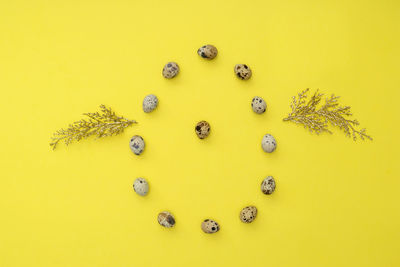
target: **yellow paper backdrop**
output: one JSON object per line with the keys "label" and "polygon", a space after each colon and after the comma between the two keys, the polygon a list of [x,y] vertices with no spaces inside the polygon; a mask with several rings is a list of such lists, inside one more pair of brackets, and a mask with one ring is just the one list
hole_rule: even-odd
{"label": "yellow paper backdrop", "polygon": [[[0,183],[0,266],[400,266],[399,163],[399,87],[400,1],[150,1],[2,1],[0,5],[1,174]],[[342,96],[341,103],[351,105],[355,116],[374,138],[373,142],[354,142],[339,132],[317,136],[294,124],[281,121],[289,111],[290,96],[307,87]],[[140,122],[120,136],[99,140],[91,139],[52,151],[49,146],[50,136],[56,130],[81,117],[82,112],[95,112],[101,103],[112,107],[120,114]],[[249,204],[259,207],[259,215],[253,224],[242,224],[238,218],[240,209]],[[144,154],[139,157],[133,155],[128,146],[130,137],[136,134],[143,135],[147,145]],[[168,209],[175,215],[177,223],[173,229],[161,228],[156,221],[157,212]],[[146,115],[141,108],[142,99],[149,93],[157,94],[161,103],[155,112]],[[139,197],[132,189],[133,180],[140,176],[148,178],[151,188],[148,197]],[[218,58],[207,62],[196,54],[197,48],[209,42],[219,49]],[[161,75],[162,66],[169,61],[178,61],[182,71],[176,79],[166,80]],[[234,76],[233,65],[246,62],[254,71],[250,81],[241,81]],[[211,123],[212,133],[206,140],[199,140],[194,133],[195,122],[205,119]],[[261,137],[268,132],[276,137],[278,148],[273,154],[265,154],[260,147]],[[260,192],[261,180],[268,175],[274,175],[278,190],[269,197]],[[252,112],[249,101],[257,95],[267,99],[268,111],[260,116]],[[220,222],[221,231],[208,236],[200,230],[200,223],[207,217]]]}

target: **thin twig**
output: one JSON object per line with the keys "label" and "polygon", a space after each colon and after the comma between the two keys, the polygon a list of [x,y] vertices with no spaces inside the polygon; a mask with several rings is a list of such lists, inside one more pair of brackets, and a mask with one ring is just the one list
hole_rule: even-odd
{"label": "thin twig", "polygon": [[116,135],[122,133],[124,129],[138,122],[134,120],[129,120],[123,117],[118,116],[109,108],[104,105],[100,105],[101,112],[89,113],[82,114],[88,117],[88,119],[82,119],[71,124],[69,126],[67,129],[61,129],[55,132],[51,138],[52,142],[51,141],[50,145],[54,150],[57,146],[59,142],[64,141],[65,144],[68,145],[74,141],[79,141],[82,139],[87,138],[91,136],[95,136],[99,138]]}
{"label": "thin twig", "polygon": [[324,104],[318,108],[324,94],[321,93],[317,90],[306,103],[306,101],[309,88],[299,93],[297,97],[293,96],[292,101],[290,105],[291,111],[283,121],[292,121],[303,125],[311,131],[317,133],[325,132],[332,133],[328,128],[328,122],[333,126],[337,126],[344,132],[346,136],[352,137],[355,142],[359,137],[363,140],[368,139],[373,140],[371,136],[367,135],[365,128],[359,130],[355,127],[360,123],[356,120],[352,120],[345,118],[352,115],[349,106],[340,107],[338,102],[339,96],[332,95],[328,98],[325,99],[325,104]]}

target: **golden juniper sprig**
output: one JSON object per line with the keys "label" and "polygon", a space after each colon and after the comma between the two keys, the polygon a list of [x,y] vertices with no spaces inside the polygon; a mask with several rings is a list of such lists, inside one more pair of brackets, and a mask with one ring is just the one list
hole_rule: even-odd
{"label": "golden juniper sprig", "polygon": [[82,114],[88,117],[88,119],[83,119],[75,122],[69,125],[68,129],[61,129],[57,131],[53,134],[52,141],[50,145],[54,150],[59,142],[63,140],[67,146],[74,141],[78,141],[93,135],[99,138],[107,136],[111,136],[116,135],[122,133],[124,129],[138,122],[134,120],[129,120],[123,117],[117,116],[114,111],[110,108],[108,108],[104,105],[100,105],[101,112],[89,113]]}
{"label": "golden juniper sprig", "polygon": [[301,124],[312,132],[318,133],[325,132],[332,133],[328,128],[328,121],[331,125],[339,127],[342,131],[343,130],[346,136],[350,137],[352,136],[355,142],[359,136],[363,141],[366,138],[372,140],[372,137],[366,134],[366,130],[365,128],[358,130],[356,128],[360,123],[356,120],[345,119],[352,114],[349,106],[340,107],[338,102],[339,96],[332,95],[328,98],[325,99],[325,103],[319,109],[318,106],[321,101],[324,94],[321,93],[317,90],[307,102],[307,94],[309,91],[309,87],[298,94],[297,98],[293,96],[290,106],[292,110],[284,120],[285,121],[292,121],[296,123]]}

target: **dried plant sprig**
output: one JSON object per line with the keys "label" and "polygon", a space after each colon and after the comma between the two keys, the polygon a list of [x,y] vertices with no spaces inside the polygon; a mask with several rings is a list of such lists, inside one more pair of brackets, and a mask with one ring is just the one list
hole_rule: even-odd
{"label": "dried plant sprig", "polygon": [[89,113],[82,114],[89,118],[77,121],[69,125],[67,129],[61,129],[57,131],[53,134],[52,141],[50,144],[54,151],[60,141],[64,141],[65,144],[68,145],[74,141],[79,141],[82,139],[87,138],[91,136],[95,136],[98,138],[109,136],[117,135],[123,132],[125,128],[126,128],[138,122],[134,120],[129,120],[123,117],[116,115],[114,111],[110,108],[108,108],[104,105],[100,105],[101,112]]}
{"label": "dried plant sprig", "polygon": [[287,115],[289,116],[283,119],[285,121],[292,121],[296,123],[304,125],[304,127],[317,134],[324,132],[332,133],[328,128],[328,123],[341,129],[347,137],[352,137],[355,142],[359,138],[365,141],[365,138],[372,140],[372,137],[366,134],[366,128],[359,129],[355,128],[360,124],[357,120],[352,120],[345,118],[351,116],[352,116],[349,106],[340,106],[338,102],[339,96],[332,95],[328,98],[325,99],[325,104],[324,104],[318,108],[324,94],[318,92],[318,90],[312,95],[308,101],[307,100],[309,88],[297,94],[297,98],[293,96],[290,106],[292,111]]}

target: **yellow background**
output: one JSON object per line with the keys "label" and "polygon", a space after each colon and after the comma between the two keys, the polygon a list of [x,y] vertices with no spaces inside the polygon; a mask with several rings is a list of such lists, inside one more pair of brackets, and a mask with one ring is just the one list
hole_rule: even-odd
{"label": "yellow background", "polygon": [[[1,1],[0,5],[1,171],[0,188],[0,266],[400,266],[399,163],[399,87],[400,1],[59,1]],[[281,120],[289,111],[290,96],[307,87],[342,96],[341,103],[351,105],[355,116],[374,138],[373,142],[354,142],[339,132],[317,136],[294,124]],[[49,146],[50,137],[54,131],[81,117],[81,112],[95,112],[100,104],[107,104],[120,114],[140,122],[120,136],[99,140],[87,140],[52,151]],[[253,224],[242,224],[238,218],[240,209],[249,204],[257,205],[260,213]],[[143,136],[148,147],[140,157],[133,155],[128,146],[129,138],[136,133]],[[174,229],[161,228],[156,221],[157,212],[168,209],[175,215],[177,223]],[[202,118],[210,122],[213,131],[207,140],[199,140],[194,133],[194,124]],[[141,100],[149,93],[157,94],[161,103],[155,112],[146,115],[142,110]],[[148,197],[139,197],[132,189],[133,180],[140,176],[148,178],[151,188]],[[218,58],[207,62],[196,54],[197,48],[209,42],[219,49]],[[162,66],[169,61],[178,61],[182,71],[176,79],[166,80],[161,75]],[[265,154],[260,147],[261,137],[268,132],[277,138],[278,148],[273,154]],[[233,65],[246,62],[254,71],[250,81],[241,81],[234,76]],[[261,180],[268,175],[274,175],[278,190],[269,197],[260,192]],[[222,227],[216,235],[206,235],[199,228],[204,218],[214,218]],[[249,101],[257,95],[267,99],[268,111],[260,116],[252,112]]]}

